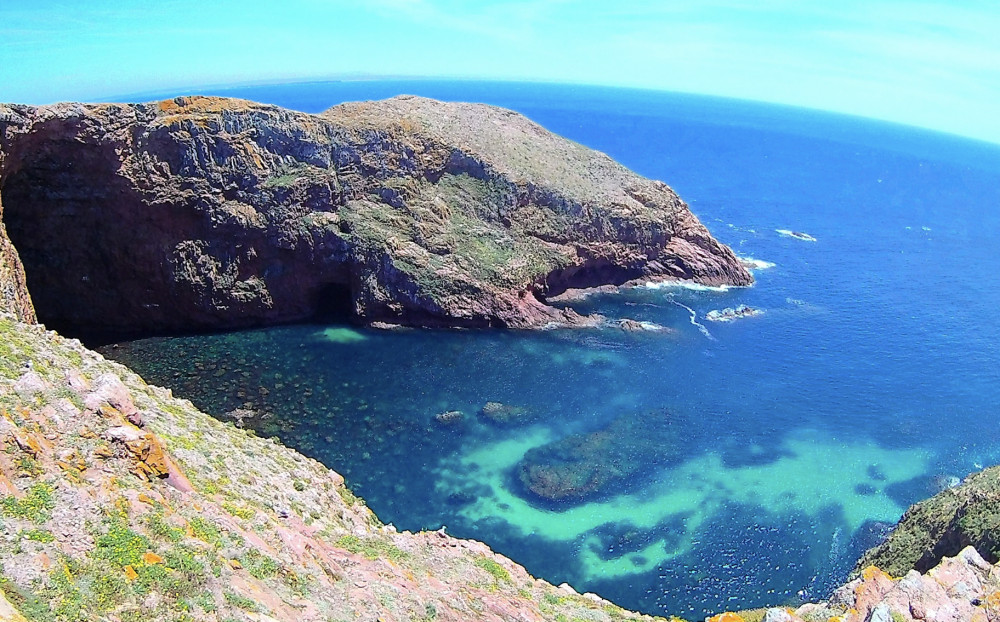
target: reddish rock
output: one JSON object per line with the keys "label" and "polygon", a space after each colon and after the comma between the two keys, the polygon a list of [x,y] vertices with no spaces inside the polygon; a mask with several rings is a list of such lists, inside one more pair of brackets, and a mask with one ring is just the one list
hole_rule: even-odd
{"label": "reddish rock", "polygon": [[[416,325],[526,328],[589,322],[573,312],[549,306],[544,300],[568,289],[641,279],[686,279],[710,285],[747,285],[753,279],[728,247],[718,244],[668,185],[637,176],[604,155],[552,134],[516,113],[483,105],[445,103],[413,97],[338,106],[318,116],[238,100],[184,97],[150,104],[0,106],[0,179],[6,228],[24,264],[39,318],[57,328],[121,333],[247,326],[304,319],[323,313],[339,313],[366,322]],[[0,270],[12,273],[1,293],[8,307],[30,316],[15,255],[0,234]]]}

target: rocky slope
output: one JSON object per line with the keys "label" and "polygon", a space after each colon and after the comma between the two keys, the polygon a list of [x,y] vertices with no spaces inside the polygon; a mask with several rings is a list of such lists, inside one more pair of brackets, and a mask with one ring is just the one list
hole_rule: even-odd
{"label": "rocky slope", "polygon": [[483,105],[445,103],[414,97],[337,106],[318,116],[238,100],[192,97],[147,104],[23,106],[0,106],[0,184],[6,226],[25,266],[39,318],[52,326],[91,331],[143,332],[243,326],[297,320],[325,312],[345,314],[362,320],[421,325],[532,327],[586,321],[575,314],[546,305],[546,298],[563,290],[638,279],[686,278],[705,284],[748,285],[753,279],[728,248],[717,243],[668,186],[633,174],[604,155],[554,135],[516,113]]}
{"label": "rocky slope", "polygon": [[[339,475],[285,447],[213,419],[163,389],[149,386],[129,370],[39,326],[20,323],[12,315],[0,315],[0,518],[0,620],[47,622],[171,620],[223,621],[434,620],[610,621],[655,619],[623,610],[606,601],[531,577],[523,568],[478,542],[455,539],[441,532],[401,533],[381,523],[347,488]],[[714,615],[713,622],[866,622],[1000,620],[1000,567],[989,565],[970,546],[923,575],[913,570],[899,580],[871,566],[825,603]]]}
{"label": "rocky slope", "polygon": [[990,563],[1000,562],[1000,467],[993,467],[969,476],[963,482],[909,508],[885,542],[868,552],[859,563],[859,567],[874,564],[894,574],[903,574],[912,568],[925,572],[939,563],[943,557],[956,555],[967,546],[972,546]]}
{"label": "rocky slope", "polygon": [[291,621],[366,620],[651,620],[603,601],[534,579],[522,568],[477,542],[454,539],[442,532],[402,533],[382,524],[346,487],[341,476],[285,447],[214,420],[163,389],[149,386],[129,370],[41,327],[19,323],[8,315],[0,319],[0,524],[0,620],[16,619],[16,610],[32,621],[135,620]]}

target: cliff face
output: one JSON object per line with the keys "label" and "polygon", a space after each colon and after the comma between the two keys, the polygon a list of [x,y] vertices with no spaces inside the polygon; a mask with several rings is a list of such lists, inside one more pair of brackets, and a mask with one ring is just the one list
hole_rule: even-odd
{"label": "cliff face", "polygon": [[556,136],[515,113],[483,105],[448,104],[411,96],[384,101],[342,105],[316,116],[243,101],[212,98],[184,98],[143,105],[0,106],[3,161],[0,177],[7,229],[25,265],[34,303],[43,322],[87,330],[144,331],[243,326],[301,319],[327,311],[364,320],[423,325],[537,327],[553,322],[576,324],[584,319],[545,304],[545,298],[567,289],[645,278],[682,278],[708,284],[748,285],[752,279],[728,248],[717,243],[667,185],[632,174],[606,156]]}
{"label": "cliff face", "polygon": [[36,320],[33,306],[26,286],[23,266],[17,253],[7,234],[3,221],[2,184],[5,156],[11,135],[20,131],[21,126],[15,116],[0,106],[0,310],[10,313],[22,321],[32,323]]}

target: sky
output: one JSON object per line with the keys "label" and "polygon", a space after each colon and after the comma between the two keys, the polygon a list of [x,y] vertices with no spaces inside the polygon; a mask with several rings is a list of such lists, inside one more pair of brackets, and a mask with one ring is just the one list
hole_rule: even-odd
{"label": "sky", "polygon": [[0,0],[0,102],[43,103],[65,100],[104,100],[125,94],[237,83],[386,76],[441,77],[562,82],[634,87],[723,96],[808,107],[893,121],[1000,143],[1000,3],[995,0],[908,1],[892,0],[277,0],[71,0]]}

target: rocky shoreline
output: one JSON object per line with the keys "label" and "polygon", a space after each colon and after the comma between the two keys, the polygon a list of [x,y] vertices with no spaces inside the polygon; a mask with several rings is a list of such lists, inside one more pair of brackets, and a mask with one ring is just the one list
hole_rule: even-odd
{"label": "rocky shoreline", "polygon": [[[570,289],[623,284],[636,279],[685,279],[707,285],[748,285],[753,278],[728,248],[717,243],[667,185],[637,176],[600,154],[555,136],[518,115],[495,108],[405,98],[340,106],[317,116],[246,102],[213,98],[180,98],[152,104],[0,106],[0,337],[0,619],[62,622],[82,620],[326,621],[334,619],[425,620],[655,620],[536,578],[485,545],[438,532],[402,533],[381,523],[336,473],[284,446],[215,420],[93,351],[38,324],[36,317],[79,330],[145,331],[249,326],[340,313],[365,323],[526,328],[594,321],[547,305],[545,300]],[[1000,471],[994,467],[910,509],[885,543],[866,554],[855,578],[822,603],[713,615],[714,622],[1000,620],[1000,578],[997,513]],[[605,430],[542,447],[521,470],[525,484],[554,499],[580,499],[638,471],[636,464],[614,460],[622,450]],[[492,401],[478,415],[497,425],[516,425],[531,413]],[[589,448],[588,461],[566,461],[561,443]],[[654,456],[660,439],[651,434],[649,444],[624,450]],[[441,425],[460,424],[462,412],[440,413]]]}

